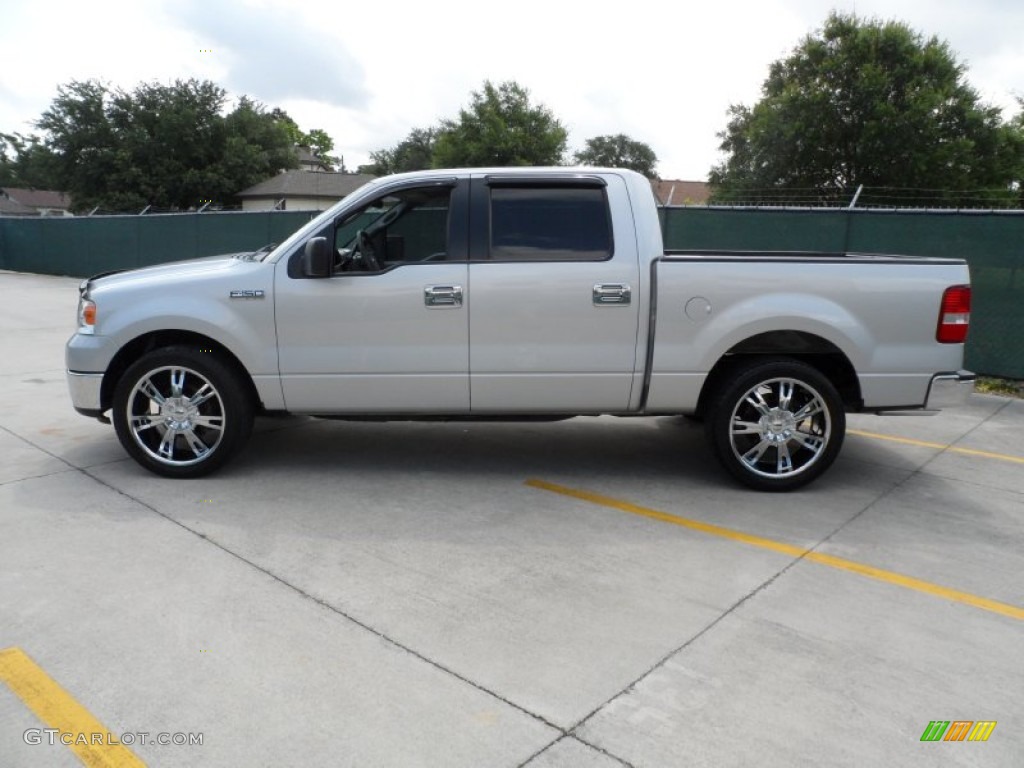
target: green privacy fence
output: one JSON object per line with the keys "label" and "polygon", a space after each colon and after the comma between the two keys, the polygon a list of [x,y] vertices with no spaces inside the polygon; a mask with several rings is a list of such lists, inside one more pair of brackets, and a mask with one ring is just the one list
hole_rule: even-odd
{"label": "green privacy fence", "polygon": [[[815,209],[796,210],[683,207],[661,210],[667,248],[709,249],[851,251],[967,258],[971,268],[974,302],[966,365],[979,373],[1024,379],[1024,212],[924,212]],[[253,249],[284,239],[316,213],[285,211],[62,218],[0,218],[0,269],[50,274],[80,276],[207,255]]]}
{"label": "green privacy fence", "polygon": [[84,217],[0,218],[0,269],[82,277],[110,270],[132,268],[203,256],[257,249],[269,243],[280,242],[314,216],[316,212],[260,211],[250,212]]}
{"label": "green privacy fence", "polygon": [[816,209],[794,210],[739,209],[687,207],[662,209],[666,248],[764,250],[805,250],[897,254],[964,258],[969,262],[973,289],[971,326],[964,365],[978,373],[1024,380],[1024,212],[931,212]]}

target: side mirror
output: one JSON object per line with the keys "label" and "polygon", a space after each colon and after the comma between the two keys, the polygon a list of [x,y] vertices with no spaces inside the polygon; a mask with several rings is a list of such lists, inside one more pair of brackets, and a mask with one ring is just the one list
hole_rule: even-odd
{"label": "side mirror", "polygon": [[332,252],[326,237],[315,237],[307,241],[304,250],[302,263],[303,267],[303,276],[311,278],[325,278],[331,276]]}

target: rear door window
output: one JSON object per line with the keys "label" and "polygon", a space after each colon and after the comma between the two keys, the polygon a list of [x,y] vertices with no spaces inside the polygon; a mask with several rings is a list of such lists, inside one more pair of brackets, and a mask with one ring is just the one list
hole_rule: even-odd
{"label": "rear door window", "polygon": [[517,185],[505,187],[497,186],[490,188],[490,228],[489,259],[493,261],[601,261],[612,257],[613,240],[607,201],[603,187],[571,186],[561,187],[548,185],[535,187]]}

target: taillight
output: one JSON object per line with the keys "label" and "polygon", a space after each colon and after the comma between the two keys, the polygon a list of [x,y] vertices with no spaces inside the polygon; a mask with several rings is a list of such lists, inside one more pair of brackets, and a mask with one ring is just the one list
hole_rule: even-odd
{"label": "taillight", "polygon": [[966,285],[948,287],[944,292],[941,304],[936,335],[937,341],[941,343],[963,343],[967,335],[970,321],[971,287]]}

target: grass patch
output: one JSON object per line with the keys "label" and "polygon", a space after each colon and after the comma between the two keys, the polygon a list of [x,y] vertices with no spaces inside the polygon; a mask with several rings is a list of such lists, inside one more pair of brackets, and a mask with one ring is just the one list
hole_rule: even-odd
{"label": "grass patch", "polygon": [[979,376],[976,381],[975,388],[976,392],[1021,398],[1024,398],[1024,381]]}

